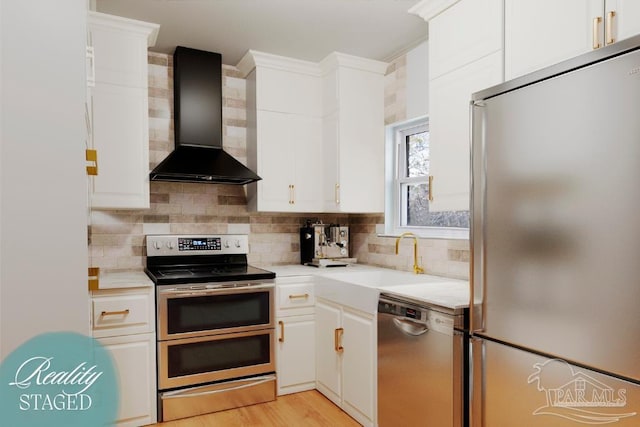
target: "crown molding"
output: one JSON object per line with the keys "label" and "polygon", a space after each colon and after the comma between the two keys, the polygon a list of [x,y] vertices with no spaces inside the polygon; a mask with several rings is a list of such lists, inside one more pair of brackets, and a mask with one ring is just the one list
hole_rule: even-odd
{"label": "crown molding", "polygon": [[418,3],[408,10],[408,13],[420,16],[426,21],[430,20],[452,6],[461,0],[423,0]]}
{"label": "crown molding", "polygon": [[158,24],[141,21],[92,11],[88,11],[88,16],[89,22],[95,25],[105,25],[111,28],[117,28],[126,31],[134,31],[146,37],[148,47],[152,47],[155,46],[159,31],[160,25]]}
{"label": "crown molding", "polygon": [[244,79],[249,74],[257,67],[264,67],[279,70],[293,72],[315,76],[320,76],[320,72],[316,63],[257,51],[253,50],[249,50],[238,63],[236,66],[240,71]]}

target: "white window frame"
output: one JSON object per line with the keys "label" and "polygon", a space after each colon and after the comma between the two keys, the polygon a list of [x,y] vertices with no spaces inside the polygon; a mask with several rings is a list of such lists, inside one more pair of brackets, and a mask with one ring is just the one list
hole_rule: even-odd
{"label": "white window frame", "polygon": [[422,116],[407,121],[395,123],[386,127],[385,162],[385,231],[379,236],[398,236],[405,232],[411,232],[420,237],[427,238],[462,239],[469,239],[469,228],[439,227],[419,227],[401,226],[403,218],[407,213],[402,210],[403,202],[406,206],[406,196],[400,191],[402,184],[428,182],[428,177],[405,178],[400,172],[406,169],[406,155],[401,156],[406,148],[405,137],[410,134],[429,130],[429,120],[427,116]]}

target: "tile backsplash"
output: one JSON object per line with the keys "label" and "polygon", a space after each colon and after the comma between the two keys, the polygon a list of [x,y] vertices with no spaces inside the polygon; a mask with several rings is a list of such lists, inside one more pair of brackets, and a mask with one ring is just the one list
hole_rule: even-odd
{"label": "tile backsplash", "polygon": [[[308,219],[351,226],[351,255],[363,263],[410,271],[413,264],[413,243],[406,239],[401,242],[399,255],[395,255],[395,238],[378,236],[377,232],[384,222],[384,214],[331,214],[259,213],[247,211],[245,186],[206,184],[151,182],[150,209],[134,210],[92,211],[90,245],[91,264],[106,271],[141,268],[145,263],[144,235],[158,233],[230,233],[249,234],[250,246],[249,263],[259,266],[299,263],[299,229]],[[173,68],[171,55],[150,52],[148,57],[149,69],[149,83],[150,169],[165,158],[173,149]],[[246,162],[246,104],[245,81],[234,66],[223,65],[223,145],[225,150],[242,162]],[[469,274],[469,242],[465,240],[447,240],[419,239],[419,255],[427,273],[467,279]],[[403,85],[404,79],[387,76],[386,104],[393,102],[386,110],[389,114],[387,120],[402,119],[402,109],[396,105],[404,90]],[[391,74],[401,72],[403,62],[401,57],[390,66]]]}

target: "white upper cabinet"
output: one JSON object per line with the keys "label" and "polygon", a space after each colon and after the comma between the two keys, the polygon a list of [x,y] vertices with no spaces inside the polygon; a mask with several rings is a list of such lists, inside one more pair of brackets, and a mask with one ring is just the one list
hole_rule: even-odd
{"label": "white upper cabinet", "polygon": [[429,211],[460,211],[469,210],[470,127],[469,116],[469,105],[472,93],[503,82],[503,0],[481,0],[439,1],[430,0],[417,5],[421,7],[413,11],[429,21],[429,110],[431,194],[433,199],[429,203]]}
{"label": "white upper cabinet", "polygon": [[472,93],[502,82],[502,51],[498,51],[430,81],[430,174],[433,178],[431,187],[433,199],[430,203],[430,211],[448,211],[469,210],[470,156],[470,119],[469,104]]}
{"label": "white upper cabinet", "polygon": [[384,206],[384,76],[388,64],[333,52],[319,64],[253,51],[249,51],[237,66],[247,78],[247,143],[248,165],[263,179],[247,186],[248,208],[259,211],[302,212],[383,212]]}
{"label": "white upper cabinet", "polygon": [[561,1],[547,0],[505,0],[505,75],[508,80],[584,53],[607,45],[640,33],[640,3],[636,0],[565,0]]}
{"label": "white upper cabinet", "polygon": [[153,46],[159,29],[157,25],[89,11],[88,23],[89,41],[94,53],[95,86],[90,88],[88,108],[91,124],[90,146],[97,151],[98,175],[91,179],[91,207],[98,209],[133,209],[149,207],[148,112],[148,88],[147,47]]}
{"label": "white upper cabinet", "polygon": [[290,212],[319,212],[322,208],[321,153],[322,135],[321,112],[321,91],[319,74],[315,64],[254,51],[249,51],[237,66],[247,78],[247,142],[248,164],[263,180],[247,185],[248,205],[251,210]]}
{"label": "white upper cabinet", "polygon": [[375,213],[384,211],[384,77],[387,67],[386,63],[337,53],[333,53],[320,63],[323,70],[323,114],[324,210],[330,212],[348,212]]}
{"label": "white upper cabinet", "polygon": [[502,49],[503,43],[502,19],[503,13],[502,0],[462,0],[429,21],[429,78],[434,79],[442,75],[472,62],[481,57]]}
{"label": "white upper cabinet", "polygon": [[640,2],[636,0],[607,0],[605,3],[605,16],[610,22],[610,31],[611,37],[609,41],[616,42],[630,37],[635,35],[640,34]]}

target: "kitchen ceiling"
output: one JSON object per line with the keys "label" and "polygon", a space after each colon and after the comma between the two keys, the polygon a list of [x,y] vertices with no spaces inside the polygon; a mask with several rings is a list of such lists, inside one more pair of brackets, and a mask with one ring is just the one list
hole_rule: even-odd
{"label": "kitchen ceiling", "polygon": [[150,50],[172,54],[177,45],[221,53],[223,64],[236,65],[248,49],[317,62],[333,51],[384,61],[389,61],[427,39],[427,23],[421,18],[407,12],[419,0],[95,0],[95,11],[161,24],[157,44]]}

